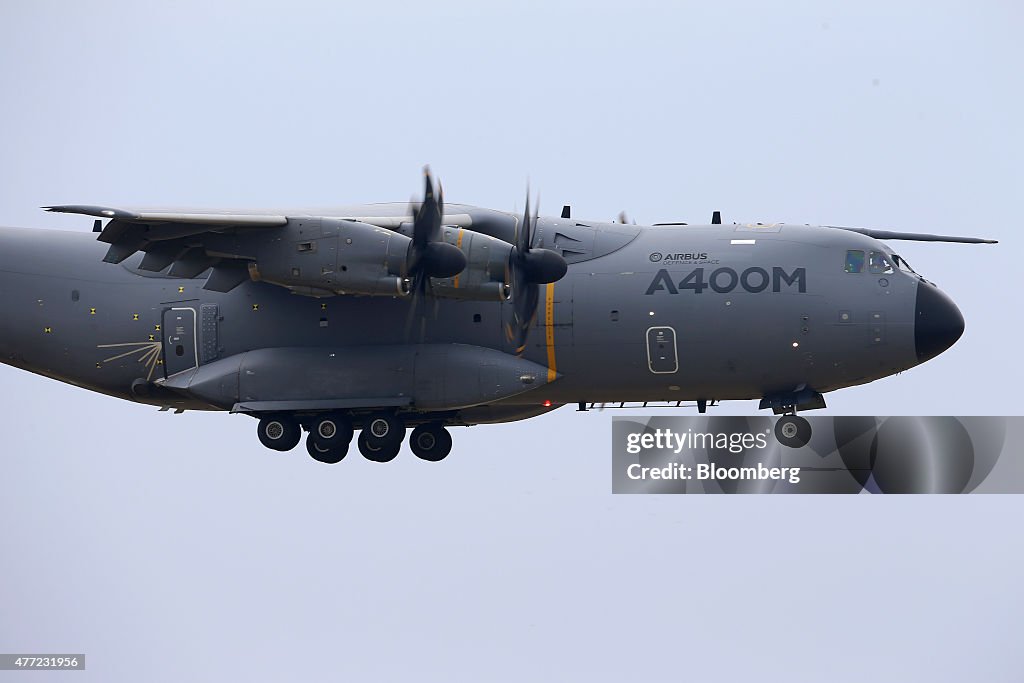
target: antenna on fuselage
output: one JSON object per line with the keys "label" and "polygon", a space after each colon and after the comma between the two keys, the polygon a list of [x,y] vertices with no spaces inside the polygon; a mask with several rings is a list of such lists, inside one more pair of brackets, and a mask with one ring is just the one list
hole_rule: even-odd
{"label": "antenna on fuselage", "polygon": [[712,218],[711,220],[711,224],[716,225],[722,223],[721,218],[721,212],[717,210],[713,212]]}

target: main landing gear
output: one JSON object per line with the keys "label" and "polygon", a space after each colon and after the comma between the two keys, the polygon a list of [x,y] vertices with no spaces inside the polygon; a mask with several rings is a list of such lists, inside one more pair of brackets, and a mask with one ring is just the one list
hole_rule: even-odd
{"label": "main landing gear", "polygon": [[452,437],[445,427],[438,423],[422,424],[415,428],[410,436],[409,443],[411,449],[416,456],[426,461],[435,462],[442,460],[450,453],[452,446]]}
{"label": "main landing gear", "polygon": [[258,426],[258,438],[265,447],[280,451],[287,451],[293,449],[298,443],[301,438],[301,428],[298,422],[289,416],[268,416],[260,419]]}
{"label": "main landing gear", "polygon": [[[312,458],[322,463],[336,464],[346,457],[354,434],[353,421],[347,414],[329,412],[301,422],[292,415],[268,415],[261,418],[258,427],[258,436],[263,445],[274,450],[285,451],[293,449],[301,438],[303,426],[307,429],[306,450]],[[401,418],[393,413],[382,412],[369,415],[364,419],[357,441],[358,450],[368,460],[375,462],[388,462],[397,457],[406,434],[406,425]],[[436,462],[442,460],[451,452],[452,440],[450,433],[440,421],[420,425],[413,429],[409,441],[410,448],[417,457],[425,461]]]}

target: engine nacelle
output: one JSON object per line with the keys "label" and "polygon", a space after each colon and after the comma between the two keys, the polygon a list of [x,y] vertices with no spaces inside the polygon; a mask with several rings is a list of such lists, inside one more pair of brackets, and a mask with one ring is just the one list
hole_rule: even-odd
{"label": "engine nacelle", "polygon": [[380,296],[407,296],[411,285],[403,273],[411,238],[391,230],[360,222],[329,218],[290,218],[288,224],[260,242],[255,261],[249,264],[250,278],[276,284],[300,294],[311,296],[331,296],[337,294]]}
{"label": "engine nacelle", "polygon": [[467,266],[460,274],[449,278],[435,278],[431,280],[433,294],[438,297],[447,298],[486,301],[499,301],[508,300],[510,294],[508,266],[512,245],[499,239],[465,229],[445,227],[443,231],[444,240],[459,247],[467,257]]}

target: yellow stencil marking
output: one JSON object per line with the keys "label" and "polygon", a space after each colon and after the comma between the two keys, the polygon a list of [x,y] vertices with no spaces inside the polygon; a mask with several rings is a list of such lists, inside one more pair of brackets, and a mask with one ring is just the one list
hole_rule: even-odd
{"label": "yellow stencil marking", "polygon": [[546,286],[545,309],[546,341],[548,370],[547,377],[547,382],[551,382],[555,380],[556,376],[556,362],[554,340],[554,334],[553,313],[554,299],[553,299],[555,283],[550,283]]}
{"label": "yellow stencil marking", "polygon": [[151,379],[156,365],[162,364],[161,356],[161,341],[153,342],[132,342],[96,345],[101,349],[114,349],[121,352],[108,358],[103,359],[97,366],[131,356],[136,356],[138,361],[144,365],[148,370],[147,380]]}
{"label": "yellow stencil marking", "polygon": [[[464,230],[460,227],[457,237],[457,243],[456,245],[460,250],[463,237]],[[453,281],[453,287],[457,289],[459,286],[459,278],[460,274],[456,274]]]}
{"label": "yellow stencil marking", "polygon": [[96,308],[90,308],[89,312],[91,316],[96,314]]}
{"label": "yellow stencil marking", "polygon": [[183,286],[179,286],[178,288],[178,292],[181,293],[183,293],[185,289]]}
{"label": "yellow stencil marking", "polygon": [[132,316],[132,320],[134,321],[138,321],[139,319],[139,314],[137,313],[133,313]]}

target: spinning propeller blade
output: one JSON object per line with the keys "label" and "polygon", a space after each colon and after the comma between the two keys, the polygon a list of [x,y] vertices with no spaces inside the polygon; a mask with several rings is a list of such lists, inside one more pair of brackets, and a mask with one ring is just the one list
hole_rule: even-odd
{"label": "spinning propeller blade", "polygon": [[425,186],[423,202],[412,202],[413,232],[406,259],[406,276],[410,278],[412,299],[406,325],[406,336],[409,336],[420,298],[427,295],[430,285],[430,277],[443,278],[452,277],[462,272],[467,264],[466,256],[458,247],[443,241],[442,225],[444,212],[442,190],[439,182],[436,188],[428,165],[424,170]]}
{"label": "spinning propeller blade", "polygon": [[539,285],[556,282],[567,273],[567,264],[562,256],[551,250],[532,247],[538,218],[536,208],[531,215],[528,189],[523,219],[517,227],[514,247],[509,261],[510,277],[512,292],[512,318],[506,326],[507,339],[514,345],[516,354],[521,354],[525,349],[530,327],[536,316],[539,300]]}

